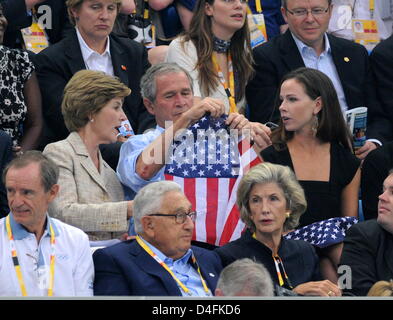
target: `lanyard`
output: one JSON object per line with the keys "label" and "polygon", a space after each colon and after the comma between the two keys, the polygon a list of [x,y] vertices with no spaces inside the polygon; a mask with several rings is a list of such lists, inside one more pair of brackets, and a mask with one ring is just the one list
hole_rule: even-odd
{"label": "lanyard", "polygon": [[[274,261],[277,274],[280,286],[284,286],[286,285],[289,289],[293,289],[293,288],[286,273],[283,263],[279,255],[277,254],[272,253],[272,256]],[[255,231],[252,236],[253,238],[257,240]],[[284,278],[283,276],[284,274]]]}
{"label": "lanyard", "polygon": [[369,7],[371,19],[375,18],[374,17],[375,4],[375,0],[369,0]]}
{"label": "lanyard", "polygon": [[228,61],[229,83],[229,88],[224,76],[224,75],[217,61],[216,53],[214,51],[212,57],[215,68],[220,80],[221,84],[223,85],[228,98],[229,99],[230,107],[229,113],[237,112],[237,108],[235,100],[235,91],[234,76],[232,60],[230,52],[228,55]]}
{"label": "lanyard", "polygon": [[[10,214],[6,218],[6,228],[10,244],[11,249],[11,253],[14,266],[20,287],[21,288],[22,296],[27,296],[27,293],[22,274],[18,258],[15,244],[10,223]],[[48,296],[52,296],[53,294],[54,279],[55,263],[55,233],[51,224],[48,219],[50,231],[50,242],[51,246],[50,265],[50,275],[48,291]]]}
{"label": "lanyard", "polygon": [[[191,295],[190,290],[178,279],[170,268],[147,246],[139,236],[136,236],[136,239],[139,245],[152,257],[168,272],[181,288],[183,291],[189,295]],[[192,261],[193,265],[197,266],[197,270],[201,280],[204,289],[207,294],[209,294],[209,290],[204,279],[203,278],[201,274],[199,266],[197,263],[196,259],[192,253]]]}
{"label": "lanyard", "polygon": [[[275,266],[277,274],[279,281],[279,285],[281,286],[285,286],[285,283],[286,281],[286,286],[290,288],[290,289],[294,289],[293,288],[286,273],[283,263],[281,259],[278,254],[274,255],[273,253],[272,255],[273,259],[275,263]],[[283,274],[285,278],[285,281],[282,275]]]}
{"label": "lanyard", "polygon": [[262,12],[262,7],[261,0],[255,0],[256,10],[260,15]]}

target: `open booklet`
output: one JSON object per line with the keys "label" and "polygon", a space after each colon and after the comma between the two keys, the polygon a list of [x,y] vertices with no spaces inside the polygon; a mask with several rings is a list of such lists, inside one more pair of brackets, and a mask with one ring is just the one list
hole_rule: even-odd
{"label": "open booklet", "polygon": [[354,146],[355,150],[361,147],[365,144],[366,140],[367,115],[367,107],[358,107],[345,112],[346,119],[349,129],[352,134]]}

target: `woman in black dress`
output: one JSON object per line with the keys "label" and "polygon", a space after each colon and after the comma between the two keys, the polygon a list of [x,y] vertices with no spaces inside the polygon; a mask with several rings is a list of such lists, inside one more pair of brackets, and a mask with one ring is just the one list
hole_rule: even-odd
{"label": "woman in black dress", "polygon": [[[300,68],[289,73],[282,79],[277,107],[280,111],[281,117],[279,127],[272,132],[272,145],[261,152],[264,161],[286,165],[293,169],[297,178],[304,189],[308,205],[307,210],[300,220],[300,227],[332,218],[336,218],[331,222],[326,223],[354,224],[353,223],[358,214],[358,197],[360,181],[360,161],[353,155],[350,135],[344,119],[334,87],[330,79],[323,73],[317,70],[308,68]],[[336,241],[340,245],[332,246],[324,250],[333,266],[330,279],[335,278],[335,272],[341,253],[341,238]],[[338,220],[337,217],[351,217]]]}

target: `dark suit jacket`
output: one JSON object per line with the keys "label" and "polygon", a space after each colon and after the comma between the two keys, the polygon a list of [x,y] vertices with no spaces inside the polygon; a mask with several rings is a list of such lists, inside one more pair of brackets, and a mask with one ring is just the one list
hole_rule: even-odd
{"label": "dark suit jacket", "polygon": [[[250,120],[264,123],[268,121],[278,121],[279,115],[278,108],[274,109],[275,101],[282,77],[290,71],[305,66],[302,58],[289,29],[285,34],[278,36],[254,49],[254,54],[256,74],[247,86],[246,91],[246,96],[250,114]],[[361,106],[368,106],[368,118],[367,137],[377,139],[383,142],[392,135],[390,122],[386,117],[384,112],[376,97],[375,87],[368,59],[368,53],[364,47],[347,40],[328,35],[333,59],[342,85],[349,109]]]}
{"label": "dark suit jacket", "polygon": [[361,177],[361,193],[363,213],[366,220],[377,218],[378,196],[382,193],[383,183],[393,166],[393,142],[389,142],[369,153],[362,164]]}
{"label": "dark suit jacket", "polygon": [[344,241],[344,245],[340,262],[340,265],[345,265],[351,267],[352,277],[352,289],[344,289],[343,294],[348,295],[365,296],[373,284],[378,281],[384,280],[388,281],[393,278],[393,235],[385,230],[374,219],[353,225],[347,232]]}
{"label": "dark suit jacket", "polygon": [[[93,257],[95,269],[94,292],[95,295],[125,295],[148,296],[181,296],[181,292],[176,283],[168,272],[155,261],[135,240],[127,241],[102,249],[95,251]],[[201,273],[213,294],[222,268],[220,259],[215,252],[193,246],[191,247],[200,267]]]}
{"label": "dark suit jacket", "polygon": [[[43,113],[46,126],[49,130],[45,133],[44,144],[61,140],[66,138],[69,133],[65,126],[63,117],[61,113],[61,104],[64,88],[72,76],[79,70],[86,69],[75,30],[71,31],[66,38],[44,50],[35,56],[34,62],[36,66],[38,78],[41,90],[43,106]],[[155,122],[154,117],[148,113],[142,102],[139,83],[142,76],[149,66],[146,49],[140,44],[132,40],[110,35],[110,49],[114,73],[120,80],[132,90],[131,94],[125,98],[123,108],[133,128],[136,133],[141,133],[148,128],[154,126]]]}
{"label": "dark suit jacket", "polygon": [[[2,173],[6,165],[11,161],[12,157],[12,142],[11,138],[8,134],[1,130],[0,131],[0,172]],[[1,179],[0,184],[0,219],[8,215],[9,211],[6,191],[3,183]]]}
{"label": "dark suit jacket", "polygon": [[392,78],[393,70],[393,36],[391,36],[385,40],[381,42],[375,47],[370,56],[371,67],[372,69],[376,84],[378,97],[382,105],[385,109],[388,116],[391,122],[393,122],[393,76]]}

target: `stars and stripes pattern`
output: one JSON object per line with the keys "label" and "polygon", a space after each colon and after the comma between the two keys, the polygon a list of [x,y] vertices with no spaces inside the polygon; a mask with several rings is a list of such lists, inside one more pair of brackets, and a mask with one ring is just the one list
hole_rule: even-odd
{"label": "stars and stripes pattern", "polygon": [[185,194],[192,204],[193,208],[197,213],[193,239],[199,241],[217,245],[222,245],[239,237],[245,225],[241,222],[238,209],[236,205],[236,191],[241,178],[251,167],[261,162],[251,145],[248,138],[244,136],[239,137],[237,130],[229,130],[225,124],[226,116],[215,118],[206,115],[175,139],[165,169],[165,179],[177,182],[182,188]]}
{"label": "stars and stripes pattern", "polygon": [[346,231],[353,225],[359,221],[353,217],[336,217],[338,218],[333,218],[314,223],[299,229],[293,231],[287,234],[284,238],[288,239],[297,240],[303,240],[312,244],[318,247],[323,248],[335,244],[342,242],[344,239]]}

